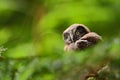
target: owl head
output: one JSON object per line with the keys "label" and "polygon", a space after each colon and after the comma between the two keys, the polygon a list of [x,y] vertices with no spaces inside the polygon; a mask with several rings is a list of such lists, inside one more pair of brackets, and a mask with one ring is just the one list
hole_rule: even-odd
{"label": "owl head", "polygon": [[66,44],[70,44],[75,42],[79,39],[86,34],[90,32],[90,31],[85,25],[81,24],[74,24],[72,25],[66,29],[63,33],[63,39]]}

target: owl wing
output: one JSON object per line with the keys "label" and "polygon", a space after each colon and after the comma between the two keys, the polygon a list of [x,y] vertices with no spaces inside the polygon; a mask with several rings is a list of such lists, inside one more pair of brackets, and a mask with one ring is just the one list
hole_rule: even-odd
{"label": "owl wing", "polygon": [[91,46],[95,44],[101,40],[102,40],[101,35],[100,37],[97,33],[91,32],[89,33],[88,33],[82,37],[77,41],[76,40],[75,46],[79,47],[77,48],[80,49],[84,49]]}
{"label": "owl wing", "polygon": [[94,44],[100,41],[101,39],[102,41],[101,35],[100,37],[97,33],[93,32],[91,32],[87,34],[82,37],[81,36],[81,40],[87,40],[89,42]]}

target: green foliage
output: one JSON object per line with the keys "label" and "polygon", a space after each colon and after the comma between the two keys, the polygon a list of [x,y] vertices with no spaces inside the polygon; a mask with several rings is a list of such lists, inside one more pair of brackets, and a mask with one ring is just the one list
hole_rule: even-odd
{"label": "green foliage", "polygon": [[[94,78],[95,77],[90,77],[86,80],[119,80],[120,78],[120,68],[119,70],[120,64],[120,34],[119,29],[120,31],[119,22],[120,18],[119,13],[120,15],[120,1],[118,0],[61,0],[6,0],[1,0],[0,3],[0,80],[84,80],[87,75],[94,74],[98,74],[98,77]],[[83,51],[78,52],[74,52],[68,53],[63,51],[64,45],[62,38],[62,32],[69,26],[74,23],[80,23],[84,24],[89,27],[91,31],[95,31],[103,37],[103,41],[100,43],[90,48]],[[97,73],[106,65],[110,66],[108,69],[99,74]]]}
{"label": "green foliage", "polygon": [[86,80],[96,80],[94,77],[90,77]]}

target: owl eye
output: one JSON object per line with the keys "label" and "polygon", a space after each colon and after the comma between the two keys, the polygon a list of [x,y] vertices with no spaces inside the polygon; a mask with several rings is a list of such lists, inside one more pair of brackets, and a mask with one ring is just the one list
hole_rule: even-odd
{"label": "owl eye", "polygon": [[78,31],[77,30],[76,35],[80,35],[80,32]]}
{"label": "owl eye", "polygon": [[65,33],[64,36],[65,41],[69,36],[69,33]]}

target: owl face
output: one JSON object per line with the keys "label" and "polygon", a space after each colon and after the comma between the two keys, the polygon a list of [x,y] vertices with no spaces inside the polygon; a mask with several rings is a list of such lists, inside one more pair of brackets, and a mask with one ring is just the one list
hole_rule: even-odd
{"label": "owl face", "polygon": [[79,39],[86,34],[90,32],[90,31],[85,25],[81,24],[74,24],[72,25],[66,29],[63,33],[63,38],[66,44],[74,43],[75,42]]}

